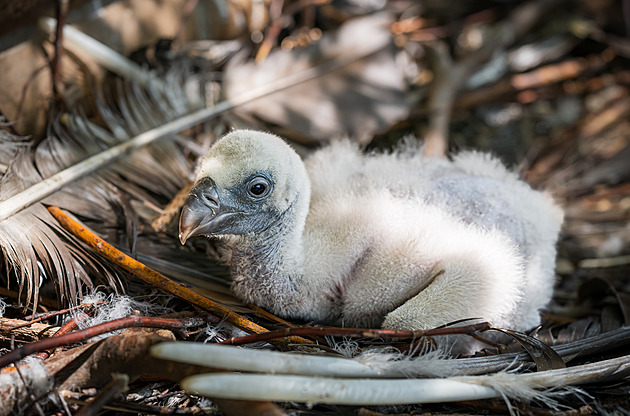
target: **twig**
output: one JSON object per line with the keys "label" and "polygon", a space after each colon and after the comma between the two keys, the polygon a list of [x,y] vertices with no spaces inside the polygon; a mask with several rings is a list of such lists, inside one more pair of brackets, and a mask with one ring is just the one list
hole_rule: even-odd
{"label": "twig", "polygon": [[14,328],[15,329],[27,326],[34,323],[60,315],[66,314],[67,313],[78,309],[87,308],[106,303],[106,301],[100,301],[93,303],[85,303],[61,310],[41,313],[31,315],[24,318],[27,322],[26,323]]}
{"label": "twig", "polygon": [[589,258],[581,260],[578,264],[579,269],[605,268],[622,266],[630,264],[630,255],[623,255],[619,256],[600,258]]}
{"label": "twig", "polygon": [[282,9],[284,4],[284,0],[272,0],[269,9],[269,16],[272,21],[271,25],[267,29],[263,41],[260,46],[255,58],[255,62],[259,63],[265,60],[276,41],[282,29],[283,24],[282,13]]}
{"label": "twig", "polygon": [[69,5],[69,0],[56,0],[56,7],[57,23],[55,29],[54,51],[54,55],[51,62],[52,82],[53,93],[55,98],[55,101],[59,103],[62,102],[63,91],[62,74],[62,61],[64,48],[63,45],[63,27],[65,26]]}
{"label": "twig", "polygon": [[0,318],[0,336],[13,336],[21,341],[33,340],[37,340],[43,337],[50,337],[59,330],[59,327],[49,325],[40,323],[29,323],[25,326],[26,321],[6,318]]}
{"label": "twig", "polygon": [[176,218],[177,218],[188,196],[193,184],[192,182],[188,182],[185,186],[183,186],[163,210],[162,213],[154,217],[151,221],[151,227],[156,232],[166,232],[170,223]]}
{"label": "twig", "polygon": [[[65,324],[56,332],[51,337],[58,337],[66,334],[78,328],[77,319],[73,318]],[[46,350],[38,353],[37,357],[44,360],[50,356],[53,350]]]}
{"label": "twig", "polygon": [[102,390],[96,395],[92,401],[84,406],[77,412],[76,416],[93,416],[98,415],[103,407],[114,398],[128,389],[129,377],[125,374],[112,374],[112,381]]}
{"label": "twig", "polygon": [[57,400],[60,404],[64,411],[66,416],[72,416],[72,412],[71,412],[66,399],[62,396],[58,390],[54,390],[53,394],[54,394]]}
{"label": "twig", "polygon": [[[113,262],[142,280],[159,288],[166,292],[185,300],[225,320],[229,323],[249,333],[257,333],[268,332],[265,328],[247,319],[201,295],[171,280],[118,250],[63,212],[60,208],[51,206],[48,209],[64,228],[87,244],[102,256]],[[294,339],[290,342],[311,343],[308,339]]]}
{"label": "twig", "polygon": [[132,315],[127,317],[107,322],[79,331],[73,332],[57,337],[53,337],[34,342],[15,349],[0,357],[0,368],[15,362],[31,354],[69,344],[87,341],[87,340],[96,336],[123,329],[135,327],[144,327],[170,329],[183,329],[191,327],[203,325],[206,321],[199,317],[180,319],[163,318]]}
{"label": "twig", "polygon": [[287,327],[294,327],[297,326],[291,323],[285,320],[276,316],[265,310],[253,304],[248,304],[247,307],[251,309],[253,313],[260,317],[281,325]]}
{"label": "twig", "polygon": [[[68,25],[63,25],[60,33],[63,37],[64,41],[64,48],[68,46],[74,47],[86,54],[98,64],[124,78],[130,79],[142,85],[146,85],[150,84],[155,87],[164,90],[164,83],[153,73],[145,70],[139,65],[107,46],[91,37]],[[49,34],[55,32],[59,24],[55,18],[43,17],[38,22],[40,29]]]}
{"label": "twig", "polygon": [[434,82],[431,85],[431,91],[427,105],[430,116],[428,129],[424,137],[425,148],[423,153],[428,156],[433,156],[444,157],[448,149],[448,134],[451,115],[456,94],[463,82],[462,78],[465,68],[458,65],[454,65],[444,44],[440,43],[426,49],[433,62],[433,72],[435,76]]}
{"label": "twig", "polygon": [[282,337],[295,336],[335,336],[354,337],[377,338],[417,338],[443,335],[462,334],[472,334],[492,328],[488,322],[481,323],[457,327],[445,327],[426,330],[399,330],[377,329],[350,328],[328,327],[298,327],[275,330],[260,334],[238,337],[232,337],[217,344],[237,345],[241,345],[264,341]]}
{"label": "twig", "polygon": [[285,4],[284,0],[272,0],[269,9],[269,16],[271,23],[268,27],[255,57],[255,62],[259,63],[265,60],[276,42],[285,23],[293,15],[304,9],[308,10],[309,7],[321,6],[330,3],[332,0],[303,0],[291,2]]}

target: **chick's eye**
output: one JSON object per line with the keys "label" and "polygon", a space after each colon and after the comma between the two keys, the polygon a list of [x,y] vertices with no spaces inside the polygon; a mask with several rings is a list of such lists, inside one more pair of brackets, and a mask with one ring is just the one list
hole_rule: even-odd
{"label": "chick's eye", "polygon": [[260,199],[266,196],[270,193],[271,187],[268,181],[264,178],[259,177],[251,180],[247,186],[247,193],[254,198]]}
{"label": "chick's eye", "polygon": [[266,192],[266,187],[264,184],[258,183],[256,184],[255,184],[250,187],[250,191],[253,195],[260,196]]}

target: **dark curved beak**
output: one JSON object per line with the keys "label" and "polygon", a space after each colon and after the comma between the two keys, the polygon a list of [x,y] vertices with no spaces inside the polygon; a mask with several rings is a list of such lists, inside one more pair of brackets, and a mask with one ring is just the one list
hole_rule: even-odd
{"label": "dark curved beak", "polygon": [[198,182],[191,191],[182,209],[179,224],[179,238],[182,245],[191,237],[202,235],[209,235],[217,233],[227,218],[231,217],[234,213],[221,202],[220,196],[214,183],[211,179],[207,178]]}

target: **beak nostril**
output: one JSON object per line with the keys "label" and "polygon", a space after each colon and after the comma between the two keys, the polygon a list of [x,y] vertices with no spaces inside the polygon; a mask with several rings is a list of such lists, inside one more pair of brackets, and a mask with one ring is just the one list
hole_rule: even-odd
{"label": "beak nostril", "polygon": [[214,211],[218,210],[220,206],[219,200],[218,199],[216,193],[212,192],[204,192],[200,193],[200,198],[204,204],[210,208]]}

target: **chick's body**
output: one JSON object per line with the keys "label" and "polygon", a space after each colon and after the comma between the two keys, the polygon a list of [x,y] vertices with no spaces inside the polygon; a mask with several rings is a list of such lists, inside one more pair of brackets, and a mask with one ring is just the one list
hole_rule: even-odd
{"label": "chick's body", "polygon": [[[199,234],[217,237],[229,254],[235,295],[282,316],[348,326],[382,327],[396,329],[426,329],[465,318],[483,318],[497,325],[523,330],[539,324],[539,310],[547,304],[552,292],[555,245],[563,214],[546,195],[533,190],[489,155],[473,152],[460,153],[452,160],[424,157],[412,142],[391,153],[362,154],[354,144],[342,140],[316,152],[303,163],[288,145],[275,136],[255,131],[235,131],[218,142],[203,161],[196,186],[181,216],[182,239]],[[209,179],[213,190],[210,206],[216,206],[209,217],[199,214]],[[248,191],[258,189],[261,180],[269,192],[260,198]],[[231,212],[227,220],[220,219],[222,211]]]}

